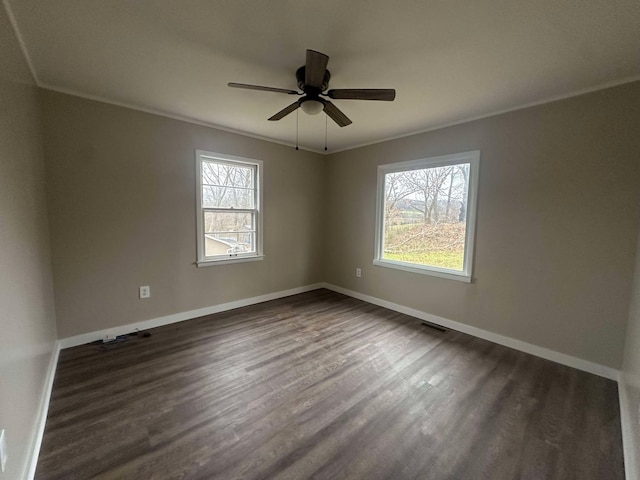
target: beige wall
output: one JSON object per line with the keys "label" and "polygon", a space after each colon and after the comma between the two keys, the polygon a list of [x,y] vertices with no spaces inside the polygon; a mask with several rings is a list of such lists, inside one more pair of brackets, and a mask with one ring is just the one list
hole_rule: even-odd
{"label": "beige wall", "polygon": [[[323,158],[319,155],[255,139],[128,109],[48,91],[42,91],[42,104],[58,331],[61,338],[315,283],[321,281],[321,247],[323,204]],[[195,149],[264,160],[264,261],[196,268],[195,181]],[[151,286],[151,299],[138,300],[139,285]]]}
{"label": "beige wall", "polygon": [[640,478],[640,236],[639,236],[636,256],[634,277],[632,291],[632,297],[629,314],[629,320],[626,339],[624,361],[620,388],[625,390],[623,397],[626,401],[626,406],[623,402],[622,408],[626,408],[629,417],[628,430],[629,435],[625,437],[625,452],[630,451],[635,454],[626,456],[625,462],[628,478]]}
{"label": "beige wall", "polygon": [[[621,368],[640,209],[640,82],[615,88],[329,156],[327,167],[327,251],[325,278],[330,283],[610,367]],[[373,266],[375,217],[376,165],[465,151],[481,149],[481,156],[474,272],[472,284]],[[362,279],[355,278],[355,266],[363,267]]]}
{"label": "beige wall", "polygon": [[45,197],[44,170],[38,116],[37,93],[4,10],[0,6],[0,308],[0,429],[6,429],[9,456],[6,470],[0,478],[19,479],[23,477],[29,462],[40,403],[43,397],[46,374],[50,362],[56,336]]}
{"label": "beige wall", "polygon": [[[59,336],[65,337],[323,281],[615,368],[621,367],[638,223],[640,183],[640,141],[636,133],[640,104],[640,82],[326,157],[204,127],[48,91],[41,92]],[[473,284],[468,284],[373,266],[376,165],[475,149],[481,150],[478,221]],[[265,160],[265,262],[199,268],[195,266],[194,149],[203,149]],[[152,299],[138,300],[137,286],[151,285]],[[363,267],[363,278],[355,279],[354,267]]]}

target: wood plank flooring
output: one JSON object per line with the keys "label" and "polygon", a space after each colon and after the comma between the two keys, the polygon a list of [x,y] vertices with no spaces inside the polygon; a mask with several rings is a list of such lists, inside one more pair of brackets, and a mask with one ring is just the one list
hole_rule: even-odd
{"label": "wood plank flooring", "polygon": [[326,290],[315,291],[151,330],[151,338],[139,336],[110,347],[86,345],[61,351],[37,472],[36,479],[321,479],[600,479],[624,479],[617,387],[614,382],[453,331],[445,333],[420,325],[420,320]]}

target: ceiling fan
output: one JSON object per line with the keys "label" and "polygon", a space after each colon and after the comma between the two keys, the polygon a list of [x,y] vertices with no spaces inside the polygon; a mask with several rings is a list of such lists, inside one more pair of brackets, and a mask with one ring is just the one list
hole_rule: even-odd
{"label": "ceiling fan", "polygon": [[334,99],[393,101],[395,97],[395,89],[335,89],[327,90],[331,75],[327,67],[329,57],[322,53],[307,49],[306,54],[306,63],[296,71],[296,77],[299,88],[302,92],[294,90],[248,84],[234,83],[228,83],[229,87],[266,91],[301,96],[298,100],[283,109],[267,120],[278,121],[299,108],[308,114],[315,115],[323,111],[337,124],[341,127],[349,125],[353,122],[339,109],[331,102],[322,97]]}

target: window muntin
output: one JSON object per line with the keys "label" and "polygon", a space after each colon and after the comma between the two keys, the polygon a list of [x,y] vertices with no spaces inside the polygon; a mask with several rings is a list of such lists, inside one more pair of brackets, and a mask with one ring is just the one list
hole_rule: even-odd
{"label": "window muntin", "polygon": [[471,277],[479,151],[464,153],[378,166],[378,198],[375,264],[404,270],[456,279],[469,282]]}
{"label": "window muntin", "polygon": [[254,160],[207,152],[197,151],[198,193],[197,218],[198,232],[198,264],[244,260],[261,258],[261,223],[260,196],[261,162]]}

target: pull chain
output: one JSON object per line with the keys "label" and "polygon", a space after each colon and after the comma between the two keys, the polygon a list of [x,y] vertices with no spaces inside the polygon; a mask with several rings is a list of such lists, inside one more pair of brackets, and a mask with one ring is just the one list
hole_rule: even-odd
{"label": "pull chain", "polygon": [[327,151],[327,115],[325,115],[325,140],[324,151]]}
{"label": "pull chain", "polygon": [[296,109],[296,145],[295,149],[298,150],[299,150],[299,139],[298,141],[299,133],[299,109]]}

